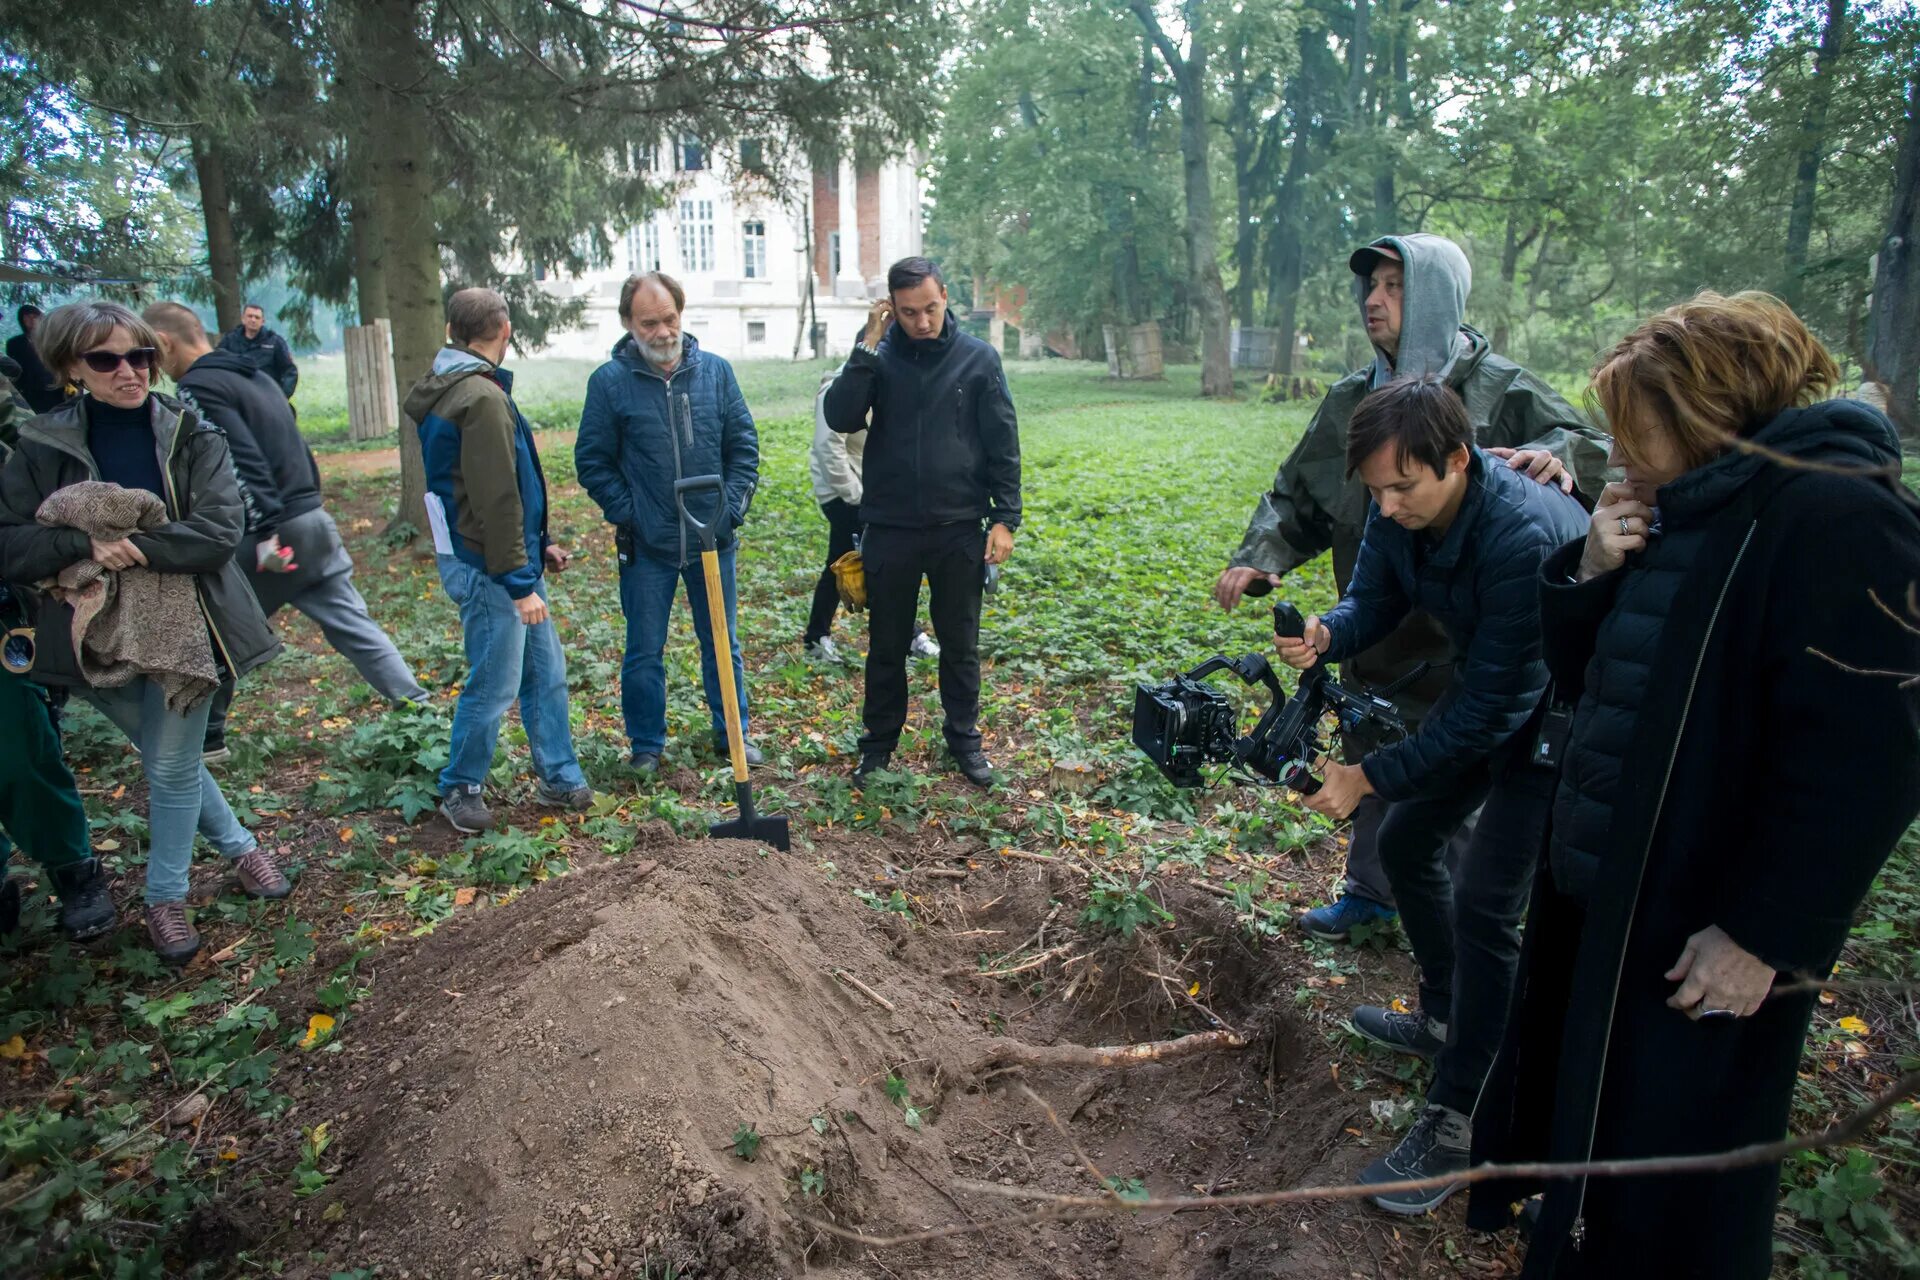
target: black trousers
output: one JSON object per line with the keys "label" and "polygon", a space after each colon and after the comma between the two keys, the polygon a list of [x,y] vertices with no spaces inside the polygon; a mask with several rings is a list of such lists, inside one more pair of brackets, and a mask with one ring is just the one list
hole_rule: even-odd
{"label": "black trousers", "polygon": [[863,752],[894,750],[905,722],[908,704],[907,660],[916,622],[921,578],[929,585],[931,621],[940,646],[939,689],[945,717],[945,739],[951,751],[977,750],[980,681],[978,639],[984,583],[985,529],[978,523],[968,522],[925,528],[869,525],[861,542],[869,609],[869,649],[866,665]]}
{"label": "black trousers", "polygon": [[836,498],[821,504],[821,511],[828,521],[830,531],[826,563],[816,583],[811,610],[802,642],[809,644],[830,634],[839,599],[837,584],[830,567],[834,561],[853,549],[860,528],[857,507]]}
{"label": "black trousers", "polygon": [[[1448,1023],[1447,1044],[1438,1056],[1428,1100],[1471,1115],[1504,1034],[1520,949],[1520,927],[1551,809],[1558,773],[1516,760],[1492,765],[1482,762],[1445,790],[1389,805],[1378,831],[1378,846],[1420,973],[1420,1004],[1425,1013]],[[1477,807],[1481,812],[1468,847],[1450,874],[1444,854],[1454,833]]]}

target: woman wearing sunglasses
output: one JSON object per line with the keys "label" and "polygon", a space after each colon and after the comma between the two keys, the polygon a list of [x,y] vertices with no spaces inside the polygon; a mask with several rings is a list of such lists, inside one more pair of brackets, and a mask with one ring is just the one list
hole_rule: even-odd
{"label": "woman wearing sunglasses", "polygon": [[[79,386],[82,393],[22,426],[18,446],[0,469],[0,579],[31,588],[88,559],[113,572],[139,567],[164,575],[191,575],[214,664],[236,678],[269,660],[280,649],[234,556],[244,526],[242,503],[224,435],[178,401],[150,388],[157,340],[147,324],[123,306],[102,301],[64,305],[43,317],[35,341],[53,374]],[[163,960],[183,965],[201,946],[184,906],[196,830],[230,863],[239,887],[250,896],[279,899],[292,889],[282,869],[238,822],[200,758],[209,700],[171,706],[160,677],[142,673],[115,687],[89,685],[73,646],[71,607],[47,592],[36,592],[34,680],[71,686],[123,730],[139,752],[148,789],[150,838],[145,917],[154,947]],[[70,526],[41,524],[36,517],[49,496],[87,480],[153,493],[164,505],[166,522],[124,538],[102,541]],[[197,647],[200,636],[179,639]]]}

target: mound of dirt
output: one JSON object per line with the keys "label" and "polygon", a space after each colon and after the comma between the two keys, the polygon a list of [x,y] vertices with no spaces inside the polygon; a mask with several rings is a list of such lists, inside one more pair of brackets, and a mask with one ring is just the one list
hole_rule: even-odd
{"label": "mound of dirt", "polygon": [[[296,1096],[300,1124],[329,1123],[331,1184],[317,1197],[278,1204],[318,1276],[362,1266],[388,1277],[547,1276],[747,1280],[790,1275],[1003,1278],[1223,1274],[1346,1276],[1304,1225],[1268,1229],[1257,1216],[1063,1222],[871,1252],[818,1229],[818,1221],[882,1235],[1014,1215],[1023,1205],[959,1183],[1084,1194],[1097,1189],[1080,1158],[1018,1084],[1044,1095],[1103,1174],[1166,1194],[1295,1183],[1334,1146],[1355,1105],[1325,1078],[1288,1079],[1302,1045],[1286,1001],[1260,989],[1259,966],[1221,951],[1215,1011],[1248,1037],[1249,1048],[1140,1067],[988,1069],[1004,1027],[1024,1041],[1108,1043],[1117,1031],[1141,1040],[1206,1025],[1163,992],[1149,965],[1117,952],[1088,959],[1140,990],[1132,1005],[1109,999],[1097,1018],[1046,992],[977,977],[977,939],[871,910],[812,859],[738,842],[663,840],[628,860],[545,882],[503,907],[466,912],[423,940],[383,952],[372,993],[343,1025],[339,1052],[318,1055]],[[1048,916],[1045,883],[984,880],[945,886],[973,926],[998,925],[1011,937]]]}

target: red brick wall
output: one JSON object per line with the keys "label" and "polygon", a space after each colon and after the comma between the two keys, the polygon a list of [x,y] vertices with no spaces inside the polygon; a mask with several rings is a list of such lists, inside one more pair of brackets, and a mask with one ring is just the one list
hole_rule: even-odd
{"label": "red brick wall", "polygon": [[835,180],[838,170],[816,166],[813,171],[813,264],[817,285],[830,294],[833,286],[830,234],[840,229],[840,202]]}
{"label": "red brick wall", "polygon": [[859,272],[863,279],[871,279],[884,273],[885,265],[881,261],[878,172],[870,168],[857,169],[856,184],[856,208],[859,243]]}

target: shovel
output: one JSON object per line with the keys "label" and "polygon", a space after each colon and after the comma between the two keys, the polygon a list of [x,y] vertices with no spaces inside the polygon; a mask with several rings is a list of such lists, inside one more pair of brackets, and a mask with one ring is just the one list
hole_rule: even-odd
{"label": "shovel", "polygon": [[688,510],[687,494],[711,490],[716,497],[718,510],[726,509],[722,477],[711,475],[681,479],[674,488],[680,519],[698,535],[714,644],[715,664],[718,669],[739,819],[710,825],[711,837],[762,841],[783,852],[790,849],[789,822],[785,816],[763,817],[756,815],[747,761],[731,655],[731,642],[717,554],[715,522],[702,523]]}

